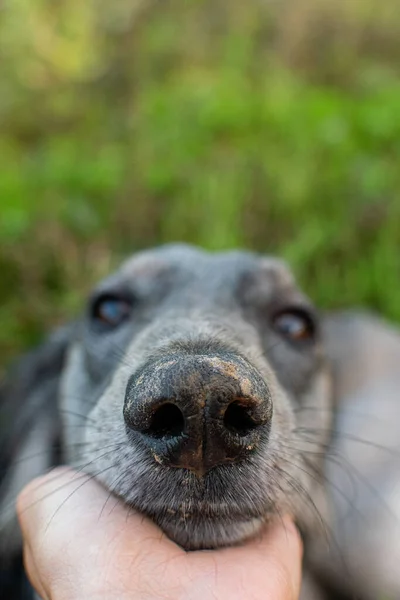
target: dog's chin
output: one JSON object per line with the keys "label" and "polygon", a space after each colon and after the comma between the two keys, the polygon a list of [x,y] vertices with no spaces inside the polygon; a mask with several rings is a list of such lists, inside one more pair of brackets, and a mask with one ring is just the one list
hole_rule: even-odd
{"label": "dog's chin", "polygon": [[178,521],[173,518],[169,518],[153,516],[153,518],[160,527],[169,538],[184,549],[189,551],[198,550],[214,549],[229,546],[238,545],[247,540],[258,535],[266,521],[258,517],[236,522],[227,522],[223,519],[219,520],[215,519],[209,519],[200,517],[187,519]]}

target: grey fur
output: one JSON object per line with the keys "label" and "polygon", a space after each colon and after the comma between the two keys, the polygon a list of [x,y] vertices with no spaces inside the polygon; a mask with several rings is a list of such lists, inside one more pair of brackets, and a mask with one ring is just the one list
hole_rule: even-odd
{"label": "grey fur", "polygon": [[[43,391],[47,381],[45,374],[32,388],[19,390],[22,414],[40,394],[44,400],[40,406],[53,406],[53,418],[47,421],[46,434],[35,437],[35,431],[45,423],[43,410],[38,408],[30,435],[37,441],[50,440],[58,430],[61,421],[62,459],[92,474],[126,502],[149,515],[175,540],[186,548],[208,548],[235,543],[255,534],[271,516],[291,511],[310,542],[310,556],[320,577],[325,578],[339,571],[340,556],[328,567],[318,546],[324,534],[319,515],[336,529],[335,508],[330,506],[322,471],[325,452],[331,441],[333,406],[331,363],[337,375],[336,389],[340,396],[346,396],[338,365],[341,361],[341,337],[334,334],[342,322],[329,321],[313,343],[294,346],[279,336],[271,324],[272,315],[285,308],[301,307],[312,311],[310,303],[298,289],[289,270],[282,261],[244,252],[209,254],[188,246],[176,245],[140,253],[123,264],[119,271],[102,283],[94,294],[122,289],[134,298],[133,317],[112,332],[103,334],[90,325],[89,310],[64,340],[56,398]],[[214,360],[221,348],[242,358],[263,378],[271,394],[273,409],[270,434],[239,464],[217,466],[201,477],[190,471],[163,466],[154,453],[128,438],[123,412],[128,382],[144,365],[156,358],[166,361],[177,351],[183,356],[206,356],[207,360]],[[46,466],[46,461],[39,460],[21,470],[9,460],[7,474],[0,489],[0,540],[10,528],[13,532],[13,552],[18,548],[18,531],[5,507],[22,486]],[[6,450],[15,463],[26,451],[26,446],[15,447],[21,436],[21,427]],[[334,575],[344,589],[349,586],[352,567],[350,563],[350,577]],[[345,368],[360,349],[352,346]],[[151,393],[158,382],[154,380],[147,383]],[[8,543],[2,554],[8,554],[12,546]],[[308,431],[312,419],[312,436]],[[333,360],[326,356],[326,347]]]}

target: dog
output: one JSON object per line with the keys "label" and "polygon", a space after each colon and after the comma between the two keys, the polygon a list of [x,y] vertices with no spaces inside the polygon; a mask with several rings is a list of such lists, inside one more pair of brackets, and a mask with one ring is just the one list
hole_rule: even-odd
{"label": "dog", "polygon": [[294,515],[305,542],[303,600],[357,597],[363,599],[400,598],[399,556],[400,482],[399,474],[400,422],[398,415],[400,336],[396,330],[375,317],[360,311],[321,315],[298,287],[288,266],[280,259],[243,251],[210,253],[180,243],[137,253],[93,291],[81,318],[55,332],[39,347],[22,358],[5,378],[0,391],[0,557],[3,567],[0,578],[4,598],[20,600],[33,597],[21,565],[21,538],[15,514],[15,497],[26,483],[55,465],[67,463],[99,480],[114,494],[155,521],[170,538],[187,550],[209,549],[240,543],[258,533],[268,520],[285,513]]}

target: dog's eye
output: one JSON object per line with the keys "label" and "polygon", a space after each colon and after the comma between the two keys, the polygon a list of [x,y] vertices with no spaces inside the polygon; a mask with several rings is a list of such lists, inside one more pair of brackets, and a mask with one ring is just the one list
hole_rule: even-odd
{"label": "dog's eye", "polygon": [[306,311],[295,309],[297,310],[290,310],[279,313],[274,319],[273,322],[274,327],[279,334],[293,341],[305,341],[313,339],[315,332],[315,325],[312,317]]}
{"label": "dog's eye", "polygon": [[93,319],[109,327],[116,327],[131,315],[131,305],[127,300],[110,295],[104,295],[96,300],[95,304],[94,304],[92,313]]}

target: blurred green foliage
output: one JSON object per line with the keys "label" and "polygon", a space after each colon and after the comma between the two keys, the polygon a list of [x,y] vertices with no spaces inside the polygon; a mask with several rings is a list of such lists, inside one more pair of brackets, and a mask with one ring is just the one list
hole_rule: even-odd
{"label": "blurred green foliage", "polygon": [[292,265],[307,293],[323,308],[364,304],[400,321],[400,13],[397,0],[278,0],[114,0],[15,0],[3,3],[0,17],[0,355],[3,362],[78,309],[89,286],[111,269],[122,253],[176,239],[216,249],[238,246],[283,255]]}

